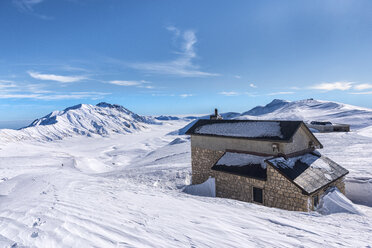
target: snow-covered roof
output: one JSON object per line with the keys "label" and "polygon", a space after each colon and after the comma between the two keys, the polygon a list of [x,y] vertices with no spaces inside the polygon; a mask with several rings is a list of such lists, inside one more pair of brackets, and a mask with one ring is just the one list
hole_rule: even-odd
{"label": "snow-covered roof", "polygon": [[248,137],[254,138],[257,137],[278,137],[282,138],[283,136],[280,129],[280,122],[265,122],[261,123],[257,122],[239,122],[237,123],[216,123],[202,126],[196,129],[194,133],[201,134],[207,134],[227,136]]}
{"label": "snow-covered roof", "polygon": [[237,167],[255,164],[260,165],[264,170],[266,167],[266,162],[265,164],[264,160],[270,157],[265,157],[253,155],[252,154],[242,153],[226,152],[218,161],[215,165],[235,166],[239,166]]}
{"label": "snow-covered roof", "polygon": [[236,138],[257,139],[265,140],[282,141],[287,141],[291,139],[302,123],[302,121],[277,121],[255,120],[209,120],[201,119],[196,122],[186,133],[187,134],[213,136],[232,137]]}
{"label": "snow-covered roof", "polygon": [[247,176],[256,178],[261,179],[266,179],[267,175],[266,174],[266,165],[265,160],[271,157],[266,157],[260,156],[244,153],[230,152],[226,152],[216,163],[212,168],[214,170],[237,174],[241,176]]}
{"label": "snow-covered roof", "polygon": [[273,166],[277,169],[289,179],[307,193],[310,194],[316,191],[326,185],[349,173],[347,170],[330,159],[320,154],[319,152],[315,151],[316,152],[307,153],[300,156],[292,157],[290,158],[278,157],[267,160],[269,164]]}

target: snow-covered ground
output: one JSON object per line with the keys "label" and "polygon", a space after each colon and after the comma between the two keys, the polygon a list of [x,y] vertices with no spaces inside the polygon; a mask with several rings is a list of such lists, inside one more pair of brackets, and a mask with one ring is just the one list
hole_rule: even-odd
{"label": "snow-covered ground", "polygon": [[[372,149],[372,123],[368,127],[370,110],[357,111],[356,127],[349,133],[316,133],[324,148],[321,152],[349,170],[347,177],[347,196],[359,205],[344,204],[349,209],[358,209],[357,214],[349,213],[354,211],[326,214],[293,212],[227,199],[198,196],[184,193],[184,188],[191,183],[190,141],[186,136],[178,135],[178,131],[188,124],[192,118],[150,118],[139,116],[119,106],[103,104],[99,106],[83,105],[53,113],[36,121],[28,128],[19,131],[9,130],[0,130],[0,247],[344,247],[372,247]],[[292,108],[292,113],[301,113],[301,109],[309,108],[305,115],[309,117],[314,101],[297,104],[300,110],[295,110],[292,104],[277,101],[273,104]],[[331,200],[324,205],[328,213],[333,208],[343,206],[337,201],[343,197],[336,194],[327,197]],[[337,109],[345,110],[339,105],[324,103],[333,109],[322,108],[315,111],[320,117],[324,113],[336,113]],[[212,194],[209,181],[205,192],[199,192],[196,186],[187,191],[202,195]],[[268,110],[259,108],[249,114],[264,114],[269,116],[278,106]],[[242,115],[235,113],[225,115],[236,117]],[[120,122],[129,124],[121,127]]]}
{"label": "snow-covered ground", "polygon": [[[77,136],[51,142],[25,141],[4,142],[0,144],[0,171],[1,175],[0,192],[0,247],[218,247],[367,247],[372,244],[372,209],[366,206],[358,205],[363,214],[340,213],[327,215],[322,215],[316,212],[308,213],[292,212],[226,199],[195,196],[183,193],[182,188],[190,182],[190,143],[186,136],[166,135],[171,131],[179,129],[187,123],[184,119],[175,121],[164,121],[162,125],[151,125],[145,130],[127,135],[115,134],[108,137],[95,137]],[[317,134],[325,146],[324,153],[350,170],[350,177],[372,176],[368,168],[372,156],[367,147],[372,144],[372,139],[355,133],[343,134]],[[347,140],[347,149],[340,150]]]}

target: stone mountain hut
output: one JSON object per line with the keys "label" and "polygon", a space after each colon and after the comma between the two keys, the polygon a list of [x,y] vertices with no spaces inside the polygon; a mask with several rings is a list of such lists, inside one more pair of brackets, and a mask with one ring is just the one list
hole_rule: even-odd
{"label": "stone mountain hut", "polygon": [[302,121],[275,121],[253,120],[224,120],[217,118],[211,118],[211,120],[200,119],[185,133],[191,136],[192,176],[192,184],[199,184],[204,182],[210,177],[215,178],[216,196],[260,204],[270,207],[275,207],[288,210],[305,211],[311,211],[317,207],[321,195],[330,187],[335,186],[343,193],[345,193],[344,178],[348,171],[327,157],[322,155],[316,150],[323,147],[319,141]]}

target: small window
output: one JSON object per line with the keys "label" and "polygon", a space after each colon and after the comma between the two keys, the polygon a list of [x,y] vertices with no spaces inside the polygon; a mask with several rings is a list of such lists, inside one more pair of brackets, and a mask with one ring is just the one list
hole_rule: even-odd
{"label": "small window", "polygon": [[260,188],[253,187],[253,200],[254,202],[263,203],[263,190]]}
{"label": "small window", "polygon": [[319,199],[318,195],[314,195],[316,196],[313,196],[313,203],[315,209],[317,207],[319,203]]}
{"label": "small window", "polygon": [[308,147],[310,148],[314,148],[315,146],[313,141],[309,141]]}

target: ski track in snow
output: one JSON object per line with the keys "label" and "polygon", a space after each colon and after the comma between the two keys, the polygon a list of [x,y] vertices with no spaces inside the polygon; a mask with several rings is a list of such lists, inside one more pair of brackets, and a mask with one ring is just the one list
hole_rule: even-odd
{"label": "ski track in snow", "polygon": [[[321,215],[316,212],[306,213],[286,211],[227,199],[192,196],[182,192],[182,188],[190,182],[190,143],[186,136],[171,143],[175,139],[181,136],[165,135],[186,125],[186,121],[164,121],[162,125],[154,125],[144,131],[126,135],[119,134],[108,137],[72,137],[52,142],[23,141],[0,144],[0,247],[367,247],[372,245],[372,208],[359,205],[364,215],[342,213],[327,215]],[[354,132],[333,134],[316,134],[325,147],[322,152],[351,171],[347,178],[372,177],[372,173],[369,169],[372,156],[369,147],[372,143],[372,139]]]}

